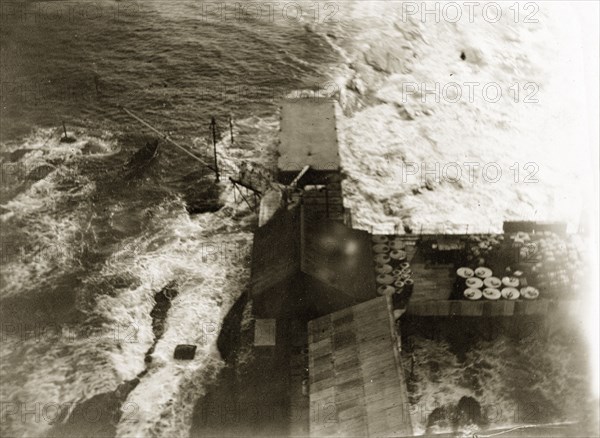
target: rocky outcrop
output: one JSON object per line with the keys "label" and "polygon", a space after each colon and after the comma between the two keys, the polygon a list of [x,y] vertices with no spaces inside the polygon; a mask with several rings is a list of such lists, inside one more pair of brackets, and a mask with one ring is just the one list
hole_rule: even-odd
{"label": "rocky outcrop", "polygon": [[428,417],[427,426],[427,433],[433,433],[435,429],[447,430],[451,429],[455,431],[470,427],[474,425],[480,427],[484,426],[486,423],[480,404],[475,398],[467,396],[462,396],[457,405],[447,405],[434,409]]}

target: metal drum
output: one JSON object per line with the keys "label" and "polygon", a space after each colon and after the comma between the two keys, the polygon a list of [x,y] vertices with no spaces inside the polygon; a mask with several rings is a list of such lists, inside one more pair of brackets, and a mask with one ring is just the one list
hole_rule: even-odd
{"label": "metal drum", "polygon": [[501,281],[503,286],[508,287],[517,288],[519,285],[519,279],[515,277],[510,276],[512,277],[504,276]]}
{"label": "metal drum", "polygon": [[468,299],[469,300],[477,300],[481,299],[482,295],[482,291],[478,289],[471,288],[467,288],[463,293],[464,297]]}
{"label": "metal drum", "polygon": [[398,278],[402,275],[403,271],[402,269],[397,268],[392,271],[392,275],[393,275],[397,278]]}
{"label": "metal drum", "polygon": [[400,268],[402,269],[406,269],[410,267],[410,264],[408,262],[404,262],[400,264]]}
{"label": "metal drum", "polygon": [[380,244],[377,244],[373,245],[373,252],[378,254],[382,253],[386,253],[390,252],[390,247],[386,244],[382,244],[384,243]]}
{"label": "metal drum", "polygon": [[381,285],[391,285],[395,280],[393,276],[388,274],[378,274],[376,278],[377,283]]}
{"label": "metal drum", "polygon": [[392,294],[391,299],[392,297],[392,304],[394,309],[397,309],[402,307],[406,305],[406,301],[404,298],[404,291],[399,289],[395,289],[397,290]]}
{"label": "metal drum", "polygon": [[406,279],[404,283],[404,288],[405,292],[408,294],[409,298],[412,294],[414,287],[414,281],[411,279]]}
{"label": "metal drum", "polygon": [[375,267],[375,272],[376,270],[377,274],[389,274],[392,272],[392,268],[391,265],[387,264],[380,264]]}
{"label": "metal drum", "polygon": [[480,278],[474,277],[470,277],[465,280],[465,285],[469,288],[478,289],[483,287],[484,282]]}
{"label": "metal drum", "polygon": [[402,250],[392,250],[390,254],[390,257],[394,260],[401,262],[405,262],[406,260],[406,252]]}
{"label": "metal drum", "polygon": [[530,286],[528,287],[521,288],[520,293],[523,298],[531,300],[538,298],[539,294],[539,291],[535,288]]}
{"label": "metal drum", "polygon": [[375,266],[375,272],[377,272],[379,274],[390,274],[388,273],[392,272],[392,266],[390,265],[379,265]]}
{"label": "metal drum", "polygon": [[490,277],[493,275],[492,270],[486,267],[481,267],[481,266],[474,270],[475,275],[480,278],[483,279]]}
{"label": "metal drum", "polygon": [[401,250],[405,249],[405,243],[402,239],[398,238],[393,239],[395,240],[390,241],[389,246],[393,249]]}
{"label": "metal drum", "polygon": [[389,240],[387,236],[383,235],[373,235],[372,238],[372,242],[377,244],[382,243],[387,243]]}
{"label": "metal drum", "polygon": [[488,288],[498,289],[502,286],[502,282],[499,278],[491,276],[493,277],[488,277],[483,280],[483,283],[487,289]]}
{"label": "metal drum", "polygon": [[396,287],[399,292],[401,292],[404,290],[405,284],[403,280],[399,279],[394,282],[394,286]]}
{"label": "metal drum", "polygon": [[387,254],[378,254],[374,256],[374,261],[378,264],[389,264],[389,263],[391,259],[389,255]]}
{"label": "metal drum", "polygon": [[501,295],[501,293],[498,289],[490,288],[485,288],[483,291],[483,297],[487,299],[488,300],[496,300],[500,299]]}
{"label": "metal drum", "polygon": [[502,289],[501,294],[504,299],[511,300],[515,300],[519,298],[520,296],[520,292],[515,288],[507,287]]}
{"label": "metal drum", "polygon": [[460,267],[456,272],[457,276],[464,279],[469,278],[474,276],[474,271],[471,269],[467,267]]}

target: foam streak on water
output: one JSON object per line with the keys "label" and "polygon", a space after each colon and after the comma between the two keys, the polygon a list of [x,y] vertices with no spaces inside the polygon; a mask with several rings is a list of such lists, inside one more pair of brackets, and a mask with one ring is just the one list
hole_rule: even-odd
{"label": "foam streak on water", "polygon": [[[204,383],[223,365],[215,346],[222,319],[242,290],[249,277],[248,254],[251,235],[247,233],[215,234],[210,232],[228,219],[217,213],[211,219],[191,220],[181,216],[164,224],[163,230],[145,243],[134,260],[126,258],[110,265],[109,269],[122,272],[133,267],[134,275],[142,280],[141,287],[100,303],[99,307],[118,324],[139,324],[139,345],[133,345],[111,355],[115,368],[124,379],[130,379],[143,369],[143,354],[151,339],[151,320],[148,316],[152,306],[154,292],[174,280],[179,291],[168,314],[165,333],[157,343],[148,372],[128,398],[127,403],[137,408],[135,414],[123,418],[118,428],[118,436],[185,436],[185,426],[190,424],[194,401],[201,395]],[[199,346],[194,361],[177,361],[173,359],[174,347],[182,342]],[[157,240],[163,239],[168,242],[155,250],[151,249]],[[222,248],[215,252],[216,247]]]}

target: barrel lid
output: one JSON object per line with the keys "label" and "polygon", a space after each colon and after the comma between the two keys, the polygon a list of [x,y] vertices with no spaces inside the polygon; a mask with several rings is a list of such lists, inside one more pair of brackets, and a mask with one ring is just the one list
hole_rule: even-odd
{"label": "barrel lid", "polygon": [[483,281],[484,285],[488,288],[492,288],[497,289],[502,285],[502,281],[498,278],[493,276],[491,277],[485,278]]}
{"label": "barrel lid", "polygon": [[379,295],[390,295],[394,293],[395,292],[395,288],[393,286],[387,285],[382,285],[377,288]]}
{"label": "barrel lid", "polygon": [[498,289],[492,288],[485,288],[483,291],[483,295],[486,299],[491,300],[497,300],[501,297],[501,293]]}
{"label": "barrel lid", "polygon": [[395,280],[393,276],[388,274],[378,274],[376,278],[377,283],[384,284],[392,284],[394,281]]}
{"label": "barrel lid", "polygon": [[539,292],[537,288],[530,286],[526,286],[528,287],[521,288],[520,292],[522,297],[526,299],[535,299],[539,296]]}
{"label": "barrel lid", "polygon": [[478,289],[472,288],[467,288],[463,293],[464,297],[470,300],[477,300],[481,299],[482,295],[482,291]]}
{"label": "barrel lid", "polygon": [[378,264],[375,269],[377,273],[382,274],[387,274],[391,273],[393,269],[391,265],[387,264]]}
{"label": "barrel lid", "polygon": [[480,278],[474,277],[470,277],[472,278],[467,278],[465,281],[466,286],[469,288],[480,288],[482,287],[484,283],[483,282]]}
{"label": "barrel lid", "polygon": [[519,279],[515,277],[510,276],[506,276],[502,278],[502,284],[507,287],[513,287],[515,288],[519,286]]}
{"label": "barrel lid", "polygon": [[492,270],[486,267],[477,267],[479,268],[475,269],[475,275],[480,278],[487,278],[492,276],[493,275]]}
{"label": "barrel lid", "polygon": [[378,253],[386,253],[390,251],[390,247],[386,244],[382,243],[377,244],[373,245],[373,252]]}
{"label": "barrel lid", "polygon": [[399,250],[395,249],[397,250],[392,250],[390,254],[391,258],[397,260],[402,260],[406,258],[406,252],[402,250]]}
{"label": "barrel lid", "polygon": [[466,278],[473,277],[474,273],[475,272],[471,269],[467,267],[462,267],[458,269],[457,269],[456,273],[459,277],[464,278]]}
{"label": "barrel lid", "polygon": [[390,260],[390,258],[388,254],[378,254],[374,256],[374,258],[375,262],[379,264],[387,264]]}
{"label": "barrel lid", "polygon": [[377,243],[385,243],[389,241],[388,237],[384,235],[373,235],[372,238],[372,242]]}
{"label": "barrel lid", "polygon": [[501,293],[503,298],[506,299],[511,300],[515,300],[519,298],[520,297],[520,293],[516,288],[508,287],[507,287],[502,289]]}

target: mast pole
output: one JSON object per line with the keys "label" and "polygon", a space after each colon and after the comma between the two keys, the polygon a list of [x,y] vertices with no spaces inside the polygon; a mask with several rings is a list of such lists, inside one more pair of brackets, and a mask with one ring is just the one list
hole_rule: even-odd
{"label": "mast pole", "polygon": [[217,182],[219,182],[219,173],[217,160],[216,139],[216,120],[214,116],[212,116],[211,119],[211,127],[213,143],[214,163],[214,167],[216,179]]}
{"label": "mast pole", "polygon": [[140,117],[135,114],[131,111],[124,107],[120,107],[121,109],[133,118],[143,125],[147,127],[151,130],[170,143],[177,147],[190,156],[201,163],[206,167],[213,170],[212,166],[207,163],[176,142],[167,135],[161,132]]}

